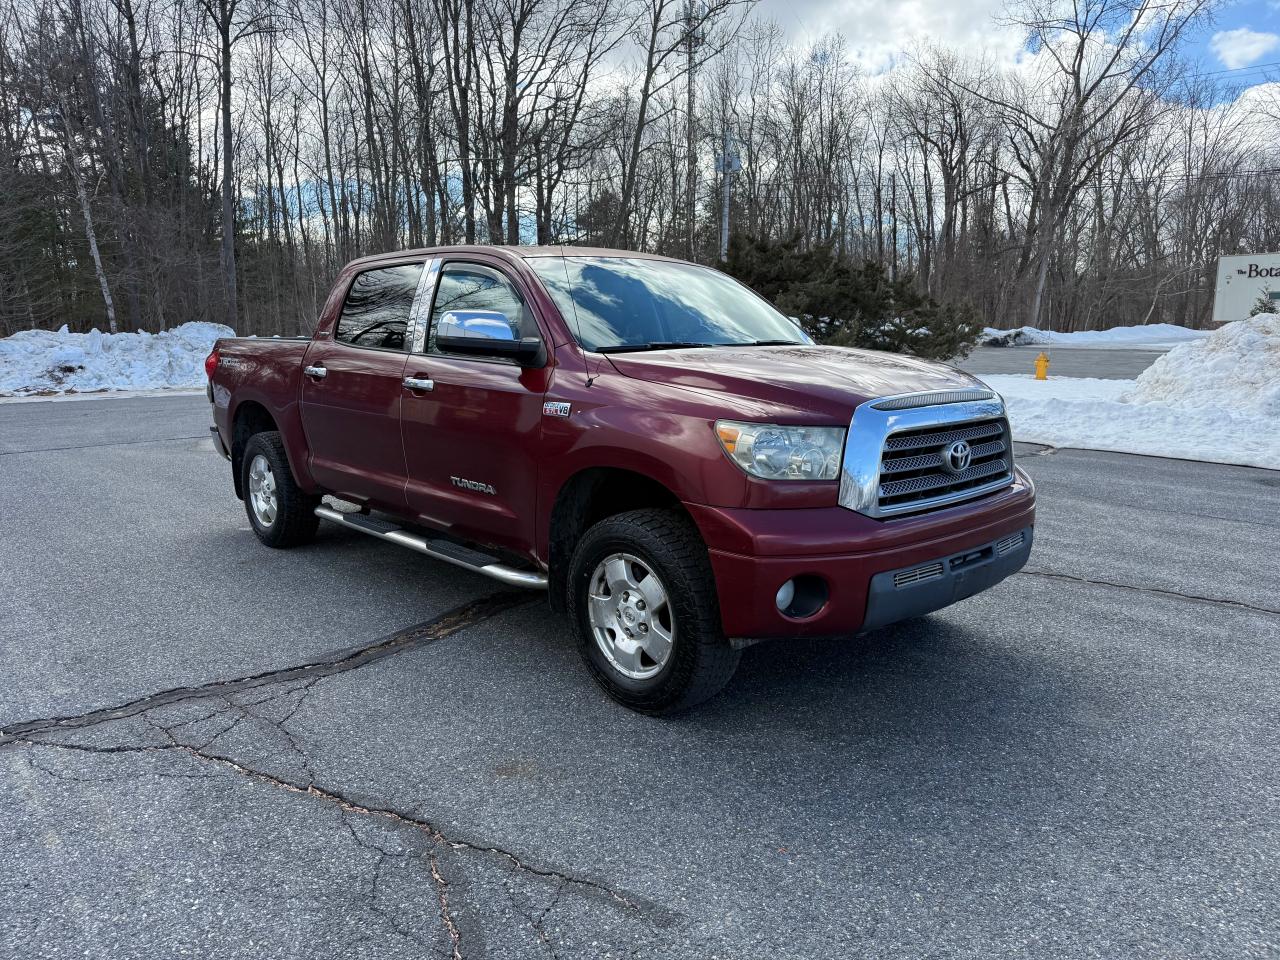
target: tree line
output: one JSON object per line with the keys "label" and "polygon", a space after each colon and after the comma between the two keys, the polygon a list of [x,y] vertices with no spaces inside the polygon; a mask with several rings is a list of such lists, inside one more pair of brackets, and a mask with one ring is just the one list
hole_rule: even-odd
{"label": "tree line", "polygon": [[[842,276],[845,303],[871,302],[847,284],[878,286],[1003,327],[1027,323],[1064,330],[1164,321],[1199,327],[1208,321],[1218,254],[1280,249],[1280,148],[1273,133],[1280,111],[1264,86],[1233,100],[1227,75],[1191,75],[1181,57],[1189,40],[1211,20],[1210,0],[1019,0],[1002,27],[1022,32],[1028,51],[1016,65],[940,46],[920,47],[880,74],[858,69],[838,35],[799,48],[742,0],[6,0],[0,10],[0,336],[29,327],[159,329],[192,319],[226,322],[243,334],[308,332],[338,268],[353,257],[396,248],[459,243],[566,243],[644,249],[716,264],[726,240],[737,258],[785,249],[779,260]],[[795,292],[802,277],[774,278]]]}

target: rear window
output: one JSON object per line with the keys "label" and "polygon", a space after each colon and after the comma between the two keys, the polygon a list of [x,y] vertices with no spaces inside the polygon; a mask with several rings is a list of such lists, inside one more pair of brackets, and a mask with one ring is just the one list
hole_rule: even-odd
{"label": "rear window", "polygon": [[411,312],[423,265],[415,263],[364,271],[356,276],[345,300],[334,335],[336,340],[356,346],[396,350],[403,350]]}

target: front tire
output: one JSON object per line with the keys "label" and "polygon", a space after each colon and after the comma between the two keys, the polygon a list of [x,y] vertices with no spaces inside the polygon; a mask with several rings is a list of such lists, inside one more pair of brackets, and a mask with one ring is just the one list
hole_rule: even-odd
{"label": "front tire", "polygon": [[567,605],[581,653],[595,679],[614,700],[638,712],[659,715],[687,710],[717,694],[732,677],[741,656],[723,636],[716,589],[705,546],[690,520],[666,510],[637,510],[610,517],[592,526],[582,538],[570,562]]}
{"label": "front tire", "polygon": [[246,512],[254,533],[263,544],[275,548],[287,548],[310,542],[318,529],[319,518],[313,513],[321,498],[303,493],[294,480],[280,435],[276,430],[253,435],[246,445],[241,464],[241,484]]}

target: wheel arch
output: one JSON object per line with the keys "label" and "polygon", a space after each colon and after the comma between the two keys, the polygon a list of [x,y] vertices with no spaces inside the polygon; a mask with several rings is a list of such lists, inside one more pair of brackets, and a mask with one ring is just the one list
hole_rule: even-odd
{"label": "wheel arch", "polygon": [[231,461],[236,496],[243,501],[242,468],[244,452],[251,437],[258,433],[279,430],[279,426],[266,406],[255,400],[245,400],[236,407],[232,419]]}
{"label": "wheel arch", "polygon": [[586,467],[572,474],[562,483],[556,495],[548,517],[547,554],[549,585],[548,597],[552,608],[563,613],[569,560],[580,537],[589,527],[610,516],[637,509],[655,508],[672,510],[687,515],[679,498],[671,489],[648,474],[631,469],[615,467]]}

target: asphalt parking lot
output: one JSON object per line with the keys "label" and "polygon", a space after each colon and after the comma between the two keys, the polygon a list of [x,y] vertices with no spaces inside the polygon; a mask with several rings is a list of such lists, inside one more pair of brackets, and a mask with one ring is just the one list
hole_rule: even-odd
{"label": "asphalt parking lot", "polygon": [[1054,376],[1085,377],[1105,379],[1133,379],[1167,351],[1156,349],[1066,347],[1058,345],[1046,347],[1024,345],[1004,347],[977,347],[965,358],[953,362],[962,369],[977,374],[1034,374],[1036,356],[1045,351],[1050,357],[1049,375]]}
{"label": "asphalt parking lot", "polygon": [[753,646],[725,694],[693,714],[664,721],[619,710],[590,681],[558,620],[540,603],[481,578],[346,531],[326,529],[311,547],[281,553],[258,546],[209,441],[202,396],[0,405],[0,610],[0,957],[973,957],[1274,957],[1280,954],[1280,581],[1280,472],[1101,453],[1022,450],[1041,495],[1036,548],[1027,572],[939,614],[854,640]]}

